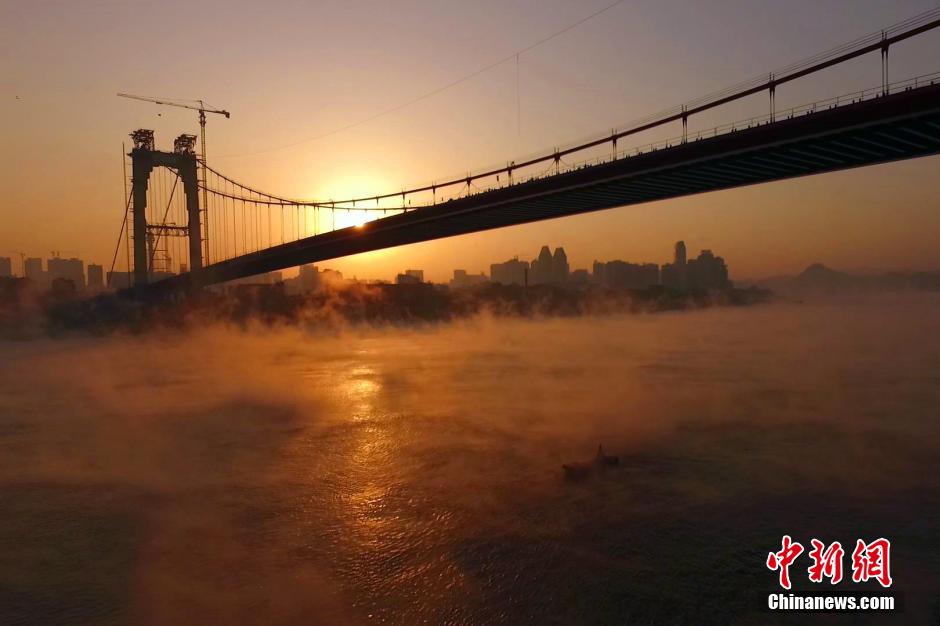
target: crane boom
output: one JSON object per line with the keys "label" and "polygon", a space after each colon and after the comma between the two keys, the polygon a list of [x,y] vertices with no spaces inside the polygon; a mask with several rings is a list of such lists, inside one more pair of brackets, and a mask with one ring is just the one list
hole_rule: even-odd
{"label": "crane boom", "polygon": [[203,113],[211,113],[224,115],[226,118],[230,118],[230,112],[224,110],[206,109],[202,100],[196,100],[199,104],[199,106],[190,105],[170,100],[162,100],[155,98],[141,96],[123,93],[118,93],[117,96],[132,99],[148,102],[160,105],[171,106],[193,110]]}

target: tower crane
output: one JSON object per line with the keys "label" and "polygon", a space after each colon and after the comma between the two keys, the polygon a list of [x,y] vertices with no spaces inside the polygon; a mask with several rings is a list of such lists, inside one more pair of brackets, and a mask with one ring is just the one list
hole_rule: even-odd
{"label": "tower crane", "polygon": [[199,115],[199,121],[201,132],[201,139],[202,157],[205,162],[206,157],[205,142],[206,113],[210,113],[224,115],[226,119],[230,118],[230,112],[223,110],[219,110],[207,108],[202,100],[194,100],[198,106],[172,100],[166,100],[123,93],[118,93],[116,96],[148,102],[160,105],[182,108],[198,111]]}
{"label": "tower crane", "polygon": [[[199,117],[201,148],[203,167],[203,191],[202,196],[203,210],[207,210],[207,191],[205,187],[207,184],[207,178],[206,135],[206,113],[224,115],[225,119],[230,119],[230,112],[225,110],[206,108],[205,103],[201,100],[193,100],[198,106],[178,101],[160,99],[123,93],[117,93],[117,96],[152,103],[159,105],[176,107],[198,111]],[[208,242],[206,248],[206,257],[208,261]],[[208,228],[206,228],[205,235],[208,240]]]}

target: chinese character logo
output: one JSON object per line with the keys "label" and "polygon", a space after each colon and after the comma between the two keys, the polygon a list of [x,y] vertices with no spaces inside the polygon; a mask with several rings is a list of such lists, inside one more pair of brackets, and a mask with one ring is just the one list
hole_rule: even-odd
{"label": "chinese character logo", "polygon": [[880,538],[867,544],[861,539],[857,540],[856,547],[852,555],[853,574],[852,578],[854,582],[865,582],[872,578],[876,580],[884,587],[890,587],[892,583],[890,572],[890,540]]}
{"label": "chinese character logo", "polygon": [[813,548],[808,554],[813,561],[813,564],[808,568],[809,580],[815,583],[821,583],[824,577],[830,579],[830,584],[836,585],[843,579],[843,571],[842,562],[844,551],[838,540],[827,547],[822,541],[814,538],[810,541]]}
{"label": "chinese character logo", "polygon": [[[893,584],[890,571],[890,541],[883,537],[868,543],[859,538],[852,553],[852,581],[856,583],[866,582],[874,578],[885,589]],[[832,586],[843,580],[843,559],[845,552],[840,542],[836,541],[827,546],[823,541],[813,538],[811,542],[812,549],[807,553],[813,563],[807,569],[809,581],[817,584],[828,578]],[[789,568],[804,551],[803,545],[795,541],[788,535],[783,535],[779,552],[769,552],[765,565],[771,570],[779,572],[779,585],[785,589],[791,589],[791,580],[789,574]]]}
{"label": "chinese character logo", "polygon": [[768,554],[766,565],[770,570],[779,570],[779,583],[783,588],[787,589],[791,588],[789,573],[789,567],[793,562],[804,550],[803,546],[799,543],[791,541],[790,535],[784,535],[782,539],[782,549],[778,552]]}

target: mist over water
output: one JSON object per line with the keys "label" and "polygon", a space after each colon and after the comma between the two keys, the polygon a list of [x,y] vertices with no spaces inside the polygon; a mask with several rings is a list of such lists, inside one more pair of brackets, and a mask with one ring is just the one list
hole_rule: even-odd
{"label": "mist over water", "polygon": [[[423,328],[362,328],[321,334],[297,327],[241,329],[218,325],[188,332],[0,343],[0,623],[107,624],[514,623],[667,623],[695,621],[704,613],[755,624],[784,617],[759,612],[776,579],[763,563],[785,533],[804,541],[892,538],[895,588],[905,594],[905,614],[888,616],[904,623],[930,623],[939,616],[940,540],[937,535],[940,380],[940,297],[924,294],[657,314],[529,320],[485,317]],[[598,444],[621,457],[621,467],[577,484],[564,480],[560,464],[591,458]],[[804,561],[790,572],[806,589]]]}

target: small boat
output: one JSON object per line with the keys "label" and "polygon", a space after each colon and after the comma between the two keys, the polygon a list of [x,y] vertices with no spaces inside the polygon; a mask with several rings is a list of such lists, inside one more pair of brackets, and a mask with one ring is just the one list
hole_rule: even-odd
{"label": "small boat", "polygon": [[566,479],[578,481],[586,479],[596,472],[619,466],[619,457],[605,454],[601,445],[599,445],[597,453],[592,461],[575,462],[568,464],[562,464]]}

